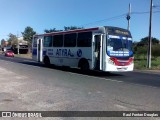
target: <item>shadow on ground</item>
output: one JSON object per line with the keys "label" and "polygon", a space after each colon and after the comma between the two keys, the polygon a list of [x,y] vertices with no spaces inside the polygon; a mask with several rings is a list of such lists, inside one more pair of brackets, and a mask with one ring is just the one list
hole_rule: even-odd
{"label": "shadow on ground", "polygon": [[105,72],[101,71],[95,71],[91,70],[87,71],[83,71],[79,69],[75,68],[63,67],[65,66],[62,67],[51,65],[48,67],[47,68],[44,64],[35,62],[17,62],[19,63],[29,65],[41,67],[50,69],[54,69],[63,71],[68,72],[73,72],[74,73],[86,75],[99,77],[103,77],[108,76],[106,77],[113,76],[124,76],[118,73]]}

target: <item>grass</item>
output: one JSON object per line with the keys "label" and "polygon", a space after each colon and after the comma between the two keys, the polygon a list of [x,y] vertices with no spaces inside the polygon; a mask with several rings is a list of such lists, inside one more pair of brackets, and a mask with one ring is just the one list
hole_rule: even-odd
{"label": "grass", "polygon": [[[144,69],[148,69],[147,66],[147,61],[146,56],[142,55],[139,56],[135,55],[135,59],[134,64],[135,64],[134,68],[137,69],[143,70]],[[160,57],[156,57],[158,58],[152,58],[151,63],[151,70],[160,70]]]}
{"label": "grass", "polygon": [[32,58],[32,54],[30,53],[28,54],[15,54],[15,57],[19,57],[26,58],[30,58],[31,59]]}
{"label": "grass", "polygon": [[[136,69],[143,70],[147,70],[148,69],[147,66],[147,60],[146,55],[136,55],[135,53],[134,58],[135,58],[134,63],[134,68]],[[151,64],[151,70],[160,70],[160,57],[158,57],[156,58],[153,59],[152,57]],[[30,58],[31,59],[32,58],[32,54],[30,53],[28,54],[15,54],[15,57]]]}

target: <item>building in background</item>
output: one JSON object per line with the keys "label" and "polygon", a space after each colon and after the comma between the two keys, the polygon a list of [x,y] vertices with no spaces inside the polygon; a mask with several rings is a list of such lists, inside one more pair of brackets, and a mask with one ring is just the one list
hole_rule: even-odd
{"label": "building in background", "polygon": [[4,40],[3,41],[2,39],[1,44],[2,49],[3,47],[7,47],[8,45],[8,41]]}
{"label": "building in background", "polygon": [[9,50],[9,42],[3,39],[2,41],[1,39],[1,50],[5,52],[8,48]]}
{"label": "building in background", "polygon": [[23,37],[18,37],[18,40],[16,44],[12,45],[12,49],[15,54],[19,53],[22,54],[27,54],[28,52],[28,42],[23,39]]}
{"label": "building in background", "polygon": [[28,42],[23,39],[23,37],[18,37],[17,41],[11,41],[11,43],[10,43],[6,40],[2,39],[4,40],[1,40],[1,47],[2,51],[6,52],[8,50],[12,50],[16,55],[18,53],[23,54],[27,54],[28,52]]}
{"label": "building in background", "polygon": [[18,41],[19,45],[28,45],[28,42],[23,39],[23,37],[18,37]]}

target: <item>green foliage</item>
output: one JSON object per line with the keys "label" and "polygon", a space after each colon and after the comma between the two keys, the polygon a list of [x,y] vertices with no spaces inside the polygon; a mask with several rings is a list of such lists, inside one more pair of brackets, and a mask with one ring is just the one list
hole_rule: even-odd
{"label": "green foliage", "polygon": [[64,26],[64,31],[72,30],[79,29],[83,29],[83,27],[71,26],[68,27]]}
{"label": "green foliage", "polygon": [[[142,38],[140,42],[139,41],[138,46],[141,46],[148,45],[148,39],[150,38],[146,37],[144,38]],[[152,38],[152,44],[154,45],[159,44],[159,40],[156,38]]]}
{"label": "green foliage", "polygon": [[[133,43],[134,56],[135,60],[134,62],[135,64],[135,69],[147,69],[146,67],[147,63],[147,59],[148,47],[148,37],[141,39],[141,41],[137,43]],[[151,45],[152,49],[152,55],[151,53],[152,57],[151,64],[151,69],[156,69],[160,70],[160,44],[158,44],[159,42],[159,40],[155,38],[152,38],[152,47]]]}
{"label": "green foliage", "polygon": [[34,29],[29,26],[27,26],[24,31],[23,33],[22,31],[22,33],[24,40],[28,41],[28,45],[31,46],[32,38],[34,34],[35,36],[36,32],[33,30]]}
{"label": "green foliage", "polygon": [[83,27],[71,26],[66,27],[68,26],[64,26],[64,30],[57,30],[56,28],[50,29],[45,29],[44,32],[47,33],[55,32],[64,31],[72,30],[79,29],[83,29]]}
{"label": "green foliage", "polygon": [[44,31],[45,33],[58,32],[63,30],[56,30],[56,28],[52,28],[54,29],[48,29],[50,30],[46,29]]}
{"label": "green foliage", "polygon": [[9,45],[14,45],[18,43],[18,38],[15,36],[17,35],[15,35],[11,33],[8,35],[9,37],[8,41]]}
{"label": "green foliage", "polygon": [[134,53],[138,55],[137,58],[138,60],[139,58],[139,57],[143,56],[143,59],[145,59],[147,55],[147,47],[143,46],[144,47],[139,46],[141,47],[137,47],[137,51]]}
{"label": "green foliage", "polygon": [[155,59],[156,58],[160,56],[160,45],[152,45],[152,55]]}
{"label": "green foliage", "polygon": [[[147,59],[137,59],[139,60],[135,59],[134,64],[134,68],[137,69],[147,69],[146,64],[147,66]],[[160,57],[155,58],[157,59],[152,59],[151,64],[151,69],[158,70],[160,70]]]}
{"label": "green foliage", "polygon": [[[148,46],[140,46],[136,48],[136,51],[134,48],[134,52],[135,54],[137,59],[142,59],[142,55],[144,60],[145,59],[147,58]],[[152,54],[151,54],[153,58],[156,58],[160,56],[160,45],[152,45],[152,51],[151,49]]]}
{"label": "green foliage", "polygon": [[147,61],[143,59],[136,60],[135,58],[134,64],[134,68],[137,69],[146,69],[146,65]]}
{"label": "green foliage", "polygon": [[155,60],[152,60],[152,66],[160,66],[160,58],[156,58]]}
{"label": "green foliage", "polygon": [[147,47],[138,47],[137,50],[137,54],[141,54],[145,55],[147,52]]}

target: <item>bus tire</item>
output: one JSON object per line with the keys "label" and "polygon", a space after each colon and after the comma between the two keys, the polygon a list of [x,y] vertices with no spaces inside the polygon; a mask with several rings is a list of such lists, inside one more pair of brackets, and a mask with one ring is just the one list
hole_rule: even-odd
{"label": "bus tire", "polygon": [[78,65],[81,70],[85,71],[89,70],[89,64],[87,60],[85,59],[81,59],[79,63],[79,65]]}
{"label": "bus tire", "polygon": [[44,58],[44,62],[45,66],[49,67],[50,63],[50,60],[48,56],[45,56]]}

